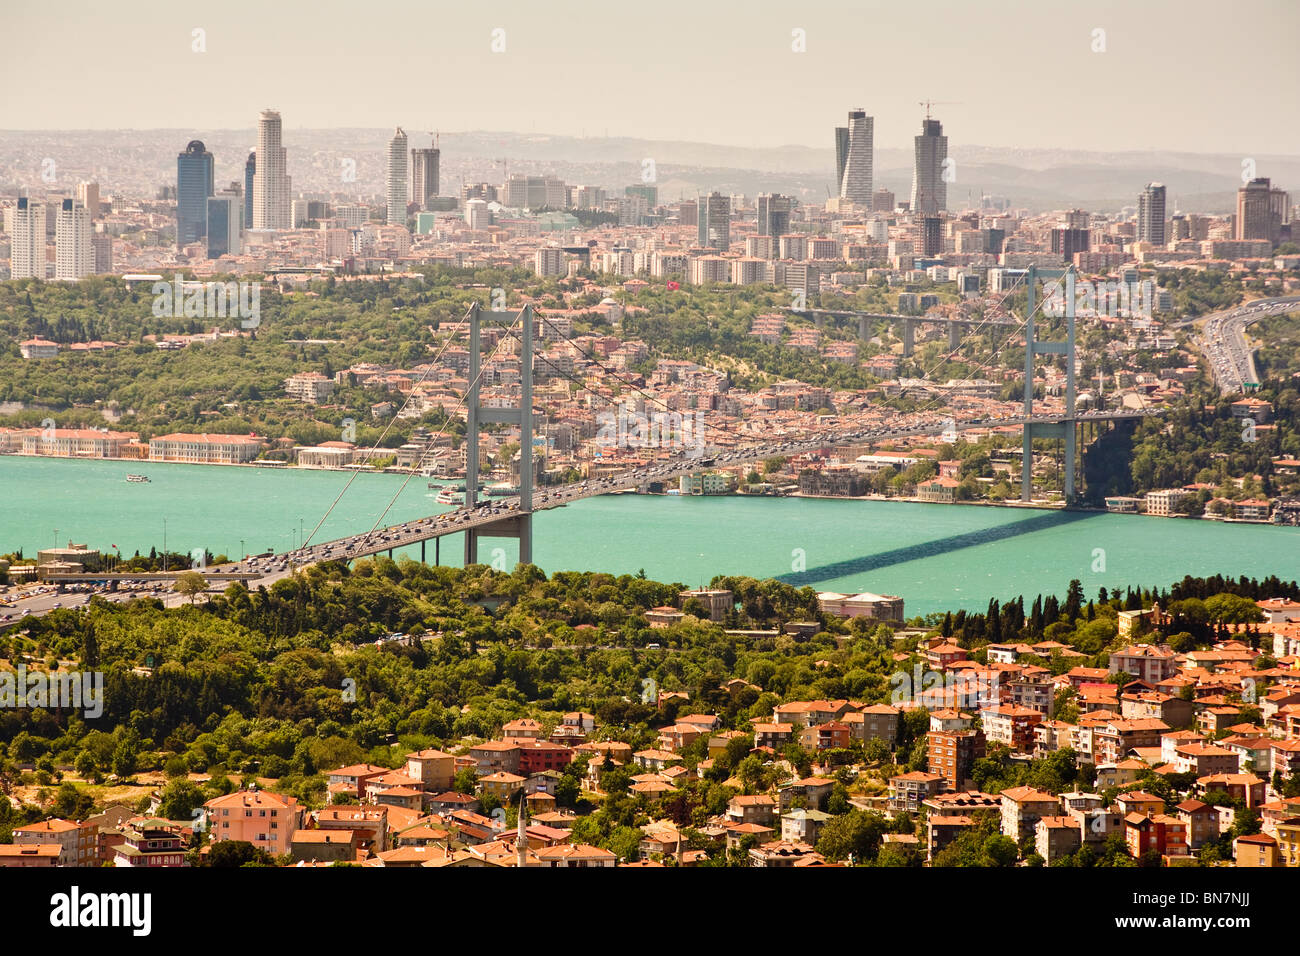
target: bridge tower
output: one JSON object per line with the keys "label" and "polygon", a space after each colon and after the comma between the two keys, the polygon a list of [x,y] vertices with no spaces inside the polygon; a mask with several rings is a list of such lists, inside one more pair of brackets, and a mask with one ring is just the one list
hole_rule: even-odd
{"label": "bridge tower", "polygon": [[[533,451],[533,360],[534,312],[530,304],[519,313],[483,310],[476,301],[471,305],[467,317],[469,324],[469,388],[466,400],[467,419],[465,507],[472,510],[477,504],[478,494],[480,426],[486,423],[518,424],[520,431],[520,473],[518,513],[465,531],[465,565],[479,563],[478,546],[481,538],[515,537],[519,542],[519,562],[532,563]],[[508,331],[518,320],[522,326],[520,340],[521,398],[518,406],[509,408],[485,408],[480,404],[481,330],[483,322],[499,325]]]}
{"label": "bridge tower", "polygon": [[[1077,426],[1075,399],[1075,273],[1073,267],[1065,269],[1041,269],[1031,266],[1027,274],[1026,337],[1024,417],[1033,416],[1033,387],[1035,356],[1045,354],[1066,354],[1066,388],[1065,415],[1060,421],[1028,423],[1024,424],[1021,486],[1021,500],[1028,503],[1032,496],[1032,443],[1035,438],[1064,438],[1065,457],[1064,495],[1067,505],[1075,500],[1075,469]],[[1036,340],[1034,320],[1037,278],[1064,280],[1064,298],[1067,338],[1065,342],[1041,342]]]}

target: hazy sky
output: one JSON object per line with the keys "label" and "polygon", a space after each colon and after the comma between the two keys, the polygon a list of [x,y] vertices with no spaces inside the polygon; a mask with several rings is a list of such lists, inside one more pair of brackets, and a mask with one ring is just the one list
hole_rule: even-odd
{"label": "hazy sky", "polygon": [[[828,0],[382,0],[373,3],[333,0],[236,0],[192,5],[168,0],[62,0],[54,5],[6,0],[0,30],[8,38],[0,64],[5,93],[0,129],[163,128],[252,128],[262,107],[279,108],[287,128],[344,126],[612,135],[766,146],[797,144],[825,147],[848,108],[862,106],[874,117],[877,148],[907,146],[920,123],[919,100],[954,101],[934,107],[953,143],[1110,151],[1147,149],[1300,155],[1300,3],[1295,0]],[[206,53],[192,52],[194,29],[206,31]],[[806,31],[806,53],[791,50],[795,29]],[[505,52],[491,52],[495,28],[504,30]],[[1096,29],[1104,30],[1105,52],[1092,52]]]}

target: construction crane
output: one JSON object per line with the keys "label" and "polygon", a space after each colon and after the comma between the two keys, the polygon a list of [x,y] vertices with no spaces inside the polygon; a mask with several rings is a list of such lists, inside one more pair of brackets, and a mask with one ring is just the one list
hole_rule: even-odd
{"label": "construction crane", "polygon": [[919,101],[918,105],[924,106],[926,110],[926,118],[927,120],[931,119],[931,107],[934,105],[960,105],[960,101],[927,101]]}

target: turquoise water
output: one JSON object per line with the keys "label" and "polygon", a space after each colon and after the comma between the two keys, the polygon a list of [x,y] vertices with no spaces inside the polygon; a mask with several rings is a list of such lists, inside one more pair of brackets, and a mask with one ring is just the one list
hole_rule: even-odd
{"label": "turquoise water", "polygon": [[[1102,586],[1169,584],[1189,573],[1300,577],[1300,529],[1102,514],[870,501],[621,496],[590,499],[538,514],[534,520],[534,561],[546,570],[644,571],[651,578],[698,586],[717,573],[772,577],[829,590],[889,593],[904,596],[908,615],[950,608],[984,609],[989,599],[1063,591],[1072,577],[1081,579],[1090,597]],[[137,462],[78,461],[3,456],[0,460],[0,554],[22,547],[26,553],[72,540],[107,550],[115,543],[123,555],[164,545],[175,552],[204,547],[214,554],[248,552],[292,549],[312,529],[350,478],[345,473]],[[358,475],[314,540],[370,529],[403,483],[396,475]],[[384,523],[451,510],[435,503],[424,479],[413,478],[397,498]],[[491,563],[498,545],[507,568],[516,560],[516,542],[504,539],[483,543],[479,559]],[[459,535],[442,539],[443,563],[459,563],[463,546]],[[126,483],[129,472],[149,474],[150,484]]]}

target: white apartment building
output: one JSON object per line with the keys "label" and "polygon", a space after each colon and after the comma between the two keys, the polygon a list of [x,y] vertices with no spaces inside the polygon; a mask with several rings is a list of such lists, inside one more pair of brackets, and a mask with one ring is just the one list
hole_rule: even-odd
{"label": "white apartment building", "polygon": [[31,200],[27,197],[19,197],[15,206],[9,209],[7,228],[11,242],[10,262],[12,278],[46,278],[46,207],[44,202]]}
{"label": "white apartment building", "polygon": [[1146,513],[1150,515],[1167,516],[1177,513],[1175,509],[1179,500],[1187,494],[1182,489],[1165,489],[1148,492],[1145,497]]}
{"label": "white apartment building", "polygon": [[329,397],[332,393],[334,386],[333,380],[315,371],[298,373],[284,380],[284,385],[287,396],[309,403],[316,404]]}
{"label": "white apartment building", "polygon": [[731,260],[720,256],[701,256],[690,261],[690,282],[699,285],[709,283],[728,283],[731,279]]}
{"label": "white apartment building", "polygon": [[92,225],[89,211],[70,198],[62,200],[56,224],[56,257],[55,280],[75,281],[94,274],[94,254],[91,241]]}

